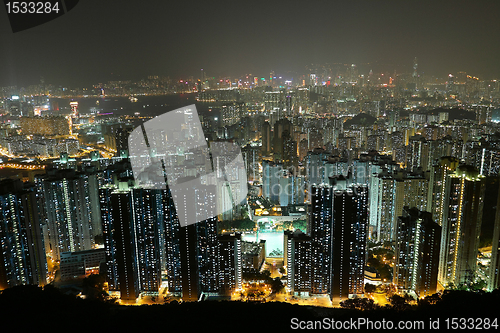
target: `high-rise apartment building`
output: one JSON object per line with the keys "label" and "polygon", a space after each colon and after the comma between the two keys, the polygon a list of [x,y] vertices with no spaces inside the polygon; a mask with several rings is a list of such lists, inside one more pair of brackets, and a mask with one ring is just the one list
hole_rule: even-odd
{"label": "high-rise apartment building", "polygon": [[364,186],[350,186],[346,188],[344,183],[333,186],[327,185],[312,186],[311,213],[309,226],[311,241],[311,294],[329,294],[332,299],[344,299],[353,294],[364,294],[364,272],[368,226],[368,188]]}
{"label": "high-rise apartment building", "polygon": [[398,216],[398,221],[396,233],[397,237],[395,245],[395,262],[393,280],[394,284],[401,290],[408,292],[413,292],[419,297],[435,294],[437,287],[438,268],[441,237],[441,227],[436,223],[432,221],[431,213],[427,212],[423,212],[416,208],[404,207],[402,216]]}
{"label": "high-rise apartment building", "polygon": [[218,271],[219,281],[218,282],[220,287],[219,292],[221,295],[230,296],[234,291],[242,289],[242,253],[241,234],[237,233],[235,234],[227,234],[219,236],[218,240],[219,244],[219,256],[218,260],[219,264]]}
{"label": "high-rise apartment building", "polygon": [[106,272],[110,290],[120,291],[122,300],[135,300],[141,292],[158,293],[161,282],[161,270],[162,266],[160,246],[163,242],[163,221],[162,192],[158,190],[147,190],[140,188],[134,188],[127,182],[120,182],[118,186],[110,185],[103,187],[100,191],[104,241],[106,252]]}
{"label": "high-rise apartment building", "polygon": [[368,188],[365,186],[354,186],[341,191],[335,191],[334,195],[333,206],[334,210],[333,217],[331,258],[331,279],[330,298],[337,299],[343,300],[354,294],[360,295],[364,294],[364,271],[366,260],[366,246],[368,230]]}
{"label": "high-rise apartment building", "polygon": [[415,172],[409,173],[401,171],[391,173],[385,169],[377,175],[373,175],[370,181],[371,185],[370,190],[370,224],[373,228],[371,237],[377,241],[386,241],[393,242],[396,238],[396,229],[397,219],[402,213],[403,207],[407,206],[411,208],[415,207],[421,210],[427,210],[428,190],[428,180],[422,172]]}
{"label": "high-rise apartment building", "polygon": [[40,117],[23,117],[19,118],[20,122],[20,126],[23,134],[30,135],[35,135],[37,134],[46,136],[59,135],[71,135],[71,119],[61,116]]}
{"label": "high-rise apartment building", "polygon": [[372,181],[372,187],[370,188],[370,192],[374,193],[373,196],[377,196],[378,201],[371,201],[370,211],[371,213],[371,219],[374,230],[373,229],[372,237],[377,241],[382,241],[393,242],[395,235],[395,223],[398,215],[400,215],[404,204],[404,180],[397,178],[386,170],[384,170],[377,176],[378,180]]}
{"label": "high-rise apartment building", "polygon": [[21,285],[35,285],[44,286],[47,282],[47,265],[44,244],[44,240],[42,236],[42,222],[39,218],[35,188],[24,188],[22,181],[6,179],[0,182],[0,289]]}
{"label": "high-rise apartment building", "polygon": [[438,280],[445,286],[451,283],[457,286],[463,284],[470,284],[473,280],[477,266],[477,255],[478,251],[485,189],[485,182],[478,174],[477,170],[469,166],[459,166],[454,173],[448,175],[444,191],[441,222],[442,232],[441,248]]}
{"label": "high-rise apartment building", "polygon": [[459,164],[459,160],[457,158],[449,156],[441,158],[432,168],[429,177],[428,202],[427,211],[432,212],[432,218],[437,224],[442,225],[444,213],[444,206],[446,202],[447,191],[449,180],[449,175],[454,173]]}
{"label": "high-rise apartment building", "polygon": [[261,131],[262,143],[262,155],[266,156],[267,155],[272,151],[272,134],[271,127],[270,123],[266,121],[266,122],[263,123]]}
{"label": "high-rise apartment building", "polygon": [[287,278],[287,286],[290,293],[294,295],[308,295],[311,291],[311,280],[312,264],[311,251],[312,245],[311,238],[297,229],[294,232],[290,231],[284,231],[284,266],[286,270]]}
{"label": "high-rise apartment building", "polygon": [[326,294],[329,292],[331,273],[331,248],[333,221],[333,201],[334,191],[332,187],[328,185],[313,185],[311,189],[311,211],[308,229],[311,239],[312,244],[311,251],[311,294]]}
{"label": "high-rise apartment building", "polygon": [[487,289],[490,291],[494,290],[500,287],[500,194],[497,199],[497,203],[496,214],[494,224],[492,242],[491,259],[489,273],[489,279],[487,282]]}
{"label": "high-rise apartment building", "polygon": [[44,175],[34,177],[42,209],[41,217],[46,224],[49,242],[46,246],[48,254],[56,261],[60,261],[60,253],[89,250],[93,248],[95,241],[94,237],[100,232],[97,221],[92,220],[97,217],[94,212],[100,210],[97,206],[97,183],[96,175],[78,172],[71,169],[55,170]]}
{"label": "high-rise apartment building", "polygon": [[420,167],[425,171],[429,170],[432,163],[429,158],[430,154],[430,146],[429,142],[424,137],[420,135],[416,135],[409,138],[409,143],[407,147],[407,151],[408,155],[407,160],[407,164],[409,171],[414,171]]}
{"label": "high-rise apartment building", "polygon": [[[173,205],[173,201],[168,195],[168,189],[166,193],[167,197],[164,207],[165,225],[166,272],[170,291],[179,295],[186,301],[197,301],[203,293],[208,294],[218,294],[220,290],[220,281],[219,272],[221,263],[219,259],[219,241],[217,237],[217,217],[215,213],[217,203],[214,195],[215,191],[215,185],[208,185],[195,188],[186,188],[182,191],[173,193],[172,198],[176,197],[177,202],[190,206],[183,210],[190,211],[185,217],[187,221],[191,219],[201,220],[201,222],[181,226]],[[240,274],[235,269],[234,274]],[[228,251],[223,258],[227,258]],[[206,217],[202,221],[200,217]]]}
{"label": "high-rise apartment building", "polygon": [[270,199],[271,201],[278,202],[280,193],[280,180],[283,176],[284,171],[283,169],[283,165],[279,163],[275,163],[271,161],[263,160],[262,163],[263,170],[262,177],[262,193],[264,197]]}
{"label": "high-rise apartment building", "polygon": [[329,184],[328,178],[329,174],[326,165],[328,161],[329,153],[323,149],[317,148],[307,153],[305,157],[306,172],[307,178],[309,185],[320,184]]}
{"label": "high-rise apartment building", "polygon": [[106,251],[106,276],[108,283],[109,291],[120,291],[120,298],[124,300],[134,300],[138,298],[140,292],[137,268],[137,254],[135,250],[133,216],[131,213],[133,208],[132,197],[131,193],[126,189],[120,193],[118,192],[112,193],[113,189],[100,189],[104,243]]}

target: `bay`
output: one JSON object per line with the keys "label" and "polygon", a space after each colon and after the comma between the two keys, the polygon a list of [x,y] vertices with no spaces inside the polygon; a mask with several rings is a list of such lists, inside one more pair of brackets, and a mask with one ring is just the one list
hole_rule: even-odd
{"label": "bay", "polygon": [[[69,98],[50,98],[50,103],[53,109],[49,114],[56,115],[70,113],[70,101],[78,101],[78,111],[82,116],[96,112],[102,115],[118,116],[133,115],[138,113],[142,116],[149,116],[154,117],[173,110],[190,105],[195,104],[200,115],[204,115],[217,116],[217,112],[206,103],[201,103],[196,101],[196,94],[174,94],[170,95],[136,96],[137,101],[133,102],[127,97],[109,97],[99,98],[95,97]],[[56,110],[57,106],[59,110]]]}

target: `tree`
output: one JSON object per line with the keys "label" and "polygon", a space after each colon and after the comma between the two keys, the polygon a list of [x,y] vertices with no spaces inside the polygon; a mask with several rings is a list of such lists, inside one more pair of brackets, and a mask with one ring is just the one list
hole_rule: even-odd
{"label": "tree", "polygon": [[373,268],[377,269],[377,267],[380,267],[380,263],[378,259],[375,257],[370,257],[367,261],[367,266],[373,267]]}
{"label": "tree", "polygon": [[297,221],[293,221],[292,224],[293,228],[298,229],[305,233],[307,232],[307,221],[305,220],[295,220]]}
{"label": "tree", "polygon": [[103,301],[107,300],[109,296],[104,290],[105,276],[103,275],[92,274],[82,280],[82,292],[86,297],[88,299],[94,299]]}
{"label": "tree", "polygon": [[482,280],[483,279],[478,279],[478,280],[473,282],[470,287],[470,290],[475,291],[483,290],[487,285],[486,281]]}
{"label": "tree", "polygon": [[376,288],[376,285],[368,283],[366,283],[365,286],[365,292],[370,293],[375,292]]}
{"label": "tree", "polygon": [[392,281],[392,274],[393,270],[388,264],[382,266],[378,269],[381,279],[383,280],[390,281],[388,282]]}
{"label": "tree", "polygon": [[352,298],[341,302],[340,304],[342,308],[357,310],[361,310],[365,311],[374,310],[378,308],[378,307],[374,302],[374,300],[366,298]]}
{"label": "tree", "polygon": [[280,278],[278,277],[277,277],[273,279],[272,280],[270,284],[271,284],[271,289],[273,293],[279,293],[284,287],[283,283],[282,283]]}
{"label": "tree", "polygon": [[424,307],[436,304],[440,299],[441,299],[440,294],[436,293],[435,294],[427,296],[425,298],[417,300],[419,308],[420,307]]}
{"label": "tree", "polygon": [[407,303],[409,303],[416,300],[415,299],[415,298],[409,294],[407,293],[405,293],[403,297]]}
{"label": "tree", "polygon": [[397,311],[401,311],[405,310],[409,308],[409,304],[406,303],[406,299],[396,294],[395,294],[390,297],[390,303],[393,309]]}
{"label": "tree", "polygon": [[392,242],[390,241],[385,241],[384,240],[383,245],[385,248],[390,248],[392,246]]}

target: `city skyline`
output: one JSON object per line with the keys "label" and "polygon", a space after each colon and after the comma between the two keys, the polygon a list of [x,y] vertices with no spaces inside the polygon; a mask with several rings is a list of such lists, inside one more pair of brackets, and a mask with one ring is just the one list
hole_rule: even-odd
{"label": "city skyline", "polygon": [[[95,328],[121,317],[130,324],[152,325],[151,320],[135,320],[136,308],[159,320],[163,328],[186,328],[197,324],[240,327],[249,319],[265,329],[278,322],[286,328],[339,328],[334,320],[375,320],[369,328],[381,329],[382,322],[403,328],[497,328],[500,298],[500,64],[495,57],[500,53],[500,2],[488,1],[356,1],[192,2],[188,4],[168,2],[96,1],[59,2],[76,6],[56,19],[13,34],[6,20],[0,20],[0,297],[0,303],[46,318],[56,315],[56,322],[74,326],[89,305],[95,305],[87,322]],[[271,325],[260,316],[272,314]]]}
{"label": "city skyline", "polygon": [[498,45],[499,31],[495,13],[500,11],[500,4],[495,1],[468,2],[464,1],[418,2],[392,3],[384,1],[357,1],[346,3],[318,1],[306,6],[296,1],[244,3],[220,2],[216,5],[203,2],[190,2],[188,6],[163,2],[145,5],[130,1],[115,3],[81,2],[65,15],[43,25],[13,34],[6,19],[0,26],[0,34],[6,46],[0,56],[1,69],[0,86],[37,84],[42,76],[48,82],[59,82],[64,85],[85,85],[113,80],[135,80],[152,75],[178,77],[182,75],[197,76],[202,69],[215,76],[240,76],[250,73],[263,76],[273,71],[285,76],[289,72],[301,72],[307,65],[328,63],[368,65],[366,71],[412,72],[413,58],[419,59],[419,72],[442,78],[451,72],[464,71],[480,78],[491,79],[500,77],[500,66],[495,59],[500,50]]}

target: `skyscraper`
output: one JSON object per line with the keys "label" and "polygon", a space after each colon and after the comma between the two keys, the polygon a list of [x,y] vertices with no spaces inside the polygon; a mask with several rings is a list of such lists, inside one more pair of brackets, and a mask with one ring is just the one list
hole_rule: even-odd
{"label": "skyscraper", "polygon": [[331,262],[331,285],[330,296],[332,299],[337,298],[341,300],[346,299],[353,294],[364,294],[364,270],[366,259],[366,247],[368,228],[368,188],[365,186],[354,186],[341,191],[335,191],[334,196],[334,206],[332,237]]}
{"label": "skyscraper", "polygon": [[459,166],[453,174],[448,175],[448,180],[445,191],[443,209],[441,249],[438,280],[445,286],[449,283],[456,285],[472,283],[477,266],[477,258],[483,206],[485,183],[478,175],[478,171],[469,166]]}
{"label": "skyscraper", "polygon": [[409,292],[413,292],[420,297],[431,295],[436,292],[437,284],[439,256],[441,236],[441,227],[436,223],[432,221],[431,214],[427,212],[423,212],[415,208],[404,207],[402,216],[398,216],[397,233],[397,240],[395,246],[394,284],[401,290]]}
{"label": "skyscraper", "polygon": [[107,185],[100,190],[104,242],[106,251],[106,272],[110,290],[120,291],[122,300],[135,300],[141,292],[152,293],[157,293],[161,283],[162,253],[160,244],[164,244],[163,237],[163,222],[162,190],[147,190],[140,188],[134,188],[128,181],[122,181],[115,185]]}
{"label": "skyscraper", "polygon": [[420,172],[415,172],[409,173],[402,171],[389,173],[385,168],[378,176],[372,177],[370,191],[370,209],[372,213],[370,216],[370,223],[373,229],[373,237],[378,241],[388,241],[392,242],[396,240],[396,231],[397,219],[402,213],[403,207],[407,206],[411,208],[415,207],[421,210],[427,210],[428,190],[428,179]]}
{"label": "skyscraper", "polygon": [[500,196],[499,194],[497,201],[496,215],[495,217],[493,233],[492,242],[491,260],[490,264],[489,277],[487,288],[490,291],[494,290],[500,287]]}
{"label": "skyscraper", "polygon": [[378,179],[372,181],[372,186],[370,189],[374,197],[377,196],[377,201],[372,200],[370,208],[371,214],[370,220],[373,227],[373,238],[378,242],[382,241],[392,242],[395,237],[395,225],[398,215],[400,215],[404,204],[404,180],[397,178],[393,174],[384,169],[376,178]]}
{"label": "skyscraper", "polygon": [[[296,155],[296,143],[293,139],[293,125],[287,118],[277,120],[273,127],[273,151],[274,161],[285,160],[285,152],[288,156],[287,155],[289,163],[291,158]],[[293,150],[293,142],[295,142],[295,153]]]}
{"label": "skyscraper", "polygon": [[333,188],[328,185],[313,185],[311,189],[311,211],[308,229],[310,234],[312,244],[311,251],[311,294],[328,294],[330,285],[331,263],[332,262],[331,255],[332,230],[333,226]]}
{"label": "skyscraper", "polygon": [[444,209],[449,179],[449,175],[454,173],[459,164],[459,160],[457,158],[449,156],[444,156],[432,167],[429,178],[429,185],[427,207],[427,211],[431,211],[433,220],[440,225],[442,225],[445,209]]}
{"label": "skyscraper", "polygon": [[350,186],[345,189],[345,181],[334,186],[326,185],[312,186],[312,194],[310,224],[309,228],[311,240],[311,294],[329,294],[332,299],[344,299],[353,294],[364,294],[364,272],[368,226],[368,188],[364,186]]}
{"label": "skyscraper", "polygon": [[305,160],[307,180],[309,185],[329,183],[328,178],[329,174],[327,168],[325,167],[328,161],[329,153],[323,149],[317,148],[307,153]]}
{"label": "skyscraper", "polygon": [[427,206],[429,181],[427,178],[428,176],[418,170],[416,172],[403,174],[404,189],[403,192],[403,202],[404,206],[408,206],[410,208],[416,208],[422,211],[427,211]]}
{"label": "skyscraper", "polygon": [[269,155],[272,149],[272,136],[271,127],[270,123],[266,121],[266,122],[263,123],[261,131],[262,135],[262,155],[264,156]]}
{"label": "skyscraper", "polygon": [[47,251],[52,257],[56,261],[60,260],[60,253],[65,252],[72,252],[92,249],[95,243],[94,237],[96,232],[93,227],[97,223],[91,219],[96,215],[92,212],[99,209],[96,205],[97,201],[93,197],[98,195],[96,186],[95,179],[84,173],[77,172],[71,169],[65,170],[55,170],[44,175],[35,178],[35,182],[43,209],[42,217],[47,225],[49,244],[46,244]]}
{"label": "skyscraper", "polygon": [[308,295],[311,291],[311,246],[312,248],[311,238],[297,229],[294,232],[290,231],[284,231],[284,264],[287,276],[287,286],[291,295]]}
{"label": "skyscraper", "polygon": [[[178,191],[170,197],[168,189],[164,193],[165,239],[165,264],[169,286],[169,291],[180,295],[184,301],[197,301],[202,293],[213,294],[219,293],[219,242],[217,238],[217,217],[214,213],[217,204],[214,194],[214,184],[205,186],[200,186],[195,189],[186,187],[183,191]],[[191,205],[186,219],[200,219],[200,216],[209,217],[197,223],[180,226],[173,201],[175,195],[184,197],[177,197],[178,202]]]}
{"label": "skyscraper", "polygon": [[162,270],[166,271],[169,287],[169,293],[181,294],[182,290],[182,286],[181,259],[180,254],[181,248],[180,229],[180,225],[175,208],[175,205],[171,196],[170,192],[167,188],[163,193],[162,199],[163,203],[163,210],[164,224],[163,228],[164,234],[164,245],[160,248],[164,249],[164,253],[161,257],[163,261],[162,264]]}
{"label": "skyscraper", "polygon": [[280,178],[280,182],[279,204],[282,206],[287,206],[293,204],[293,205],[300,204],[304,204],[304,196],[305,184],[303,176],[298,176],[290,174],[287,172],[284,176]]}
{"label": "skyscraper", "polygon": [[0,289],[21,285],[26,285],[30,284],[44,286],[47,282],[47,266],[41,222],[37,209],[36,194],[34,188],[23,188],[23,183],[19,180],[6,179],[0,182]]}
{"label": "skyscraper", "polygon": [[271,161],[263,160],[262,163],[263,168],[262,179],[262,193],[264,197],[270,199],[271,201],[278,202],[280,194],[280,180],[283,176],[283,165],[279,163],[275,163]]}
{"label": "skyscraper", "polygon": [[218,272],[215,273],[220,277],[218,283],[220,287],[219,291],[221,295],[230,296],[231,293],[242,288],[242,257],[241,238],[241,234],[237,233],[235,234],[227,234],[219,236],[218,240],[219,242],[219,256],[218,261],[219,263]]}
{"label": "skyscraper", "polygon": [[407,160],[407,164],[409,171],[416,171],[420,167],[425,171],[429,170],[431,162],[429,158],[430,154],[429,155],[430,143],[422,135],[416,135],[409,138],[409,143],[407,147],[407,154],[408,152]]}
{"label": "skyscraper", "polygon": [[138,275],[141,292],[147,292],[158,293],[161,283],[161,262],[160,257],[162,248],[160,246],[163,234],[163,226],[164,220],[163,216],[162,197],[163,192],[158,190],[148,190],[140,188],[133,189],[133,202],[134,226],[137,255]]}
{"label": "skyscraper", "polygon": [[198,260],[197,253],[198,247],[196,231],[197,227],[197,224],[192,224],[180,228],[178,236],[180,240],[179,243],[179,253],[181,273],[180,288],[180,293],[183,301],[198,301],[202,293],[200,284]]}
{"label": "skyscraper", "polygon": [[283,133],[281,140],[282,142],[281,146],[282,148],[282,152],[281,156],[285,167],[297,167],[298,163],[297,146],[297,141],[293,140],[291,133],[286,130]]}
{"label": "skyscraper", "polygon": [[133,217],[130,213],[133,205],[130,191],[126,190],[121,193],[117,191],[114,193],[115,188],[105,188],[100,190],[104,242],[106,251],[106,277],[108,282],[109,290],[114,291],[120,291],[120,298],[126,300],[135,300],[140,294],[137,270],[137,258],[134,244],[133,229]]}
{"label": "skyscraper", "polygon": [[[219,288],[220,260],[220,251],[219,246],[222,244],[218,238],[217,225],[217,217],[212,217],[200,222],[196,224],[196,228],[197,244],[195,249],[189,249],[188,251],[196,250],[200,285],[200,291],[209,294],[219,294]],[[223,252],[223,255],[229,260],[229,253]],[[229,244],[225,244],[225,250]]]}

